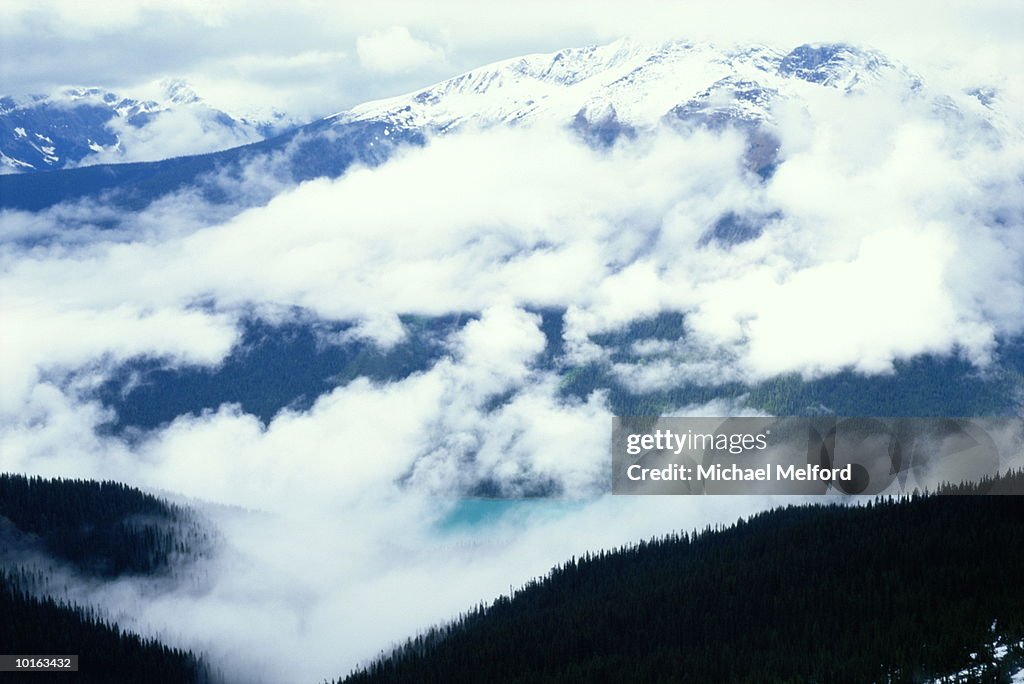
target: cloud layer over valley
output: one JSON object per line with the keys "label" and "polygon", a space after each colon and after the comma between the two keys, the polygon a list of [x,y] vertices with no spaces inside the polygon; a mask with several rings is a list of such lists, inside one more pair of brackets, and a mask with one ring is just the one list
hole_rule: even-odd
{"label": "cloud layer over valley", "polygon": [[[379,166],[355,164],[339,177],[292,183],[277,172],[290,153],[251,162],[226,188],[232,202],[212,205],[187,188],[133,212],[86,200],[32,214],[10,210],[0,215],[0,377],[0,471],[116,480],[196,501],[216,523],[227,543],[194,584],[162,592],[133,579],[78,590],[134,627],[209,652],[244,681],[310,681],[338,675],[402,638],[544,571],[567,556],[675,529],[724,522],[779,502],[762,498],[613,498],[608,496],[611,389],[578,380],[590,365],[601,365],[638,396],[680,386],[752,385],[784,375],[811,381],[841,373],[883,379],[919,357],[955,359],[980,378],[1000,367],[1002,349],[1024,335],[1024,147],[1019,88],[1007,87],[993,109],[969,93],[930,86],[902,91],[885,81],[850,89],[798,83],[800,97],[774,102],[765,129],[779,145],[770,171],[751,168],[748,127],[682,125],[666,117],[597,145],[563,121],[459,128],[398,149]],[[116,410],[98,391],[118,373],[144,360],[167,370],[215,373],[249,352],[242,342],[247,320],[312,328],[320,345],[402,351],[431,321],[447,316],[457,321],[435,339],[439,353],[386,380],[358,372],[264,420],[229,401],[148,429],[115,430]],[[445,61],[446,52],[405,31],[369,35],[359,53],[367,68],[398,75],[416,60]],[[732,416],[760,410],[735,393],[668,408],[677,413]],[[630,337],[624,331],[675,315],[680,334]],[[380,55],[378,42],[400,42],[409,53]],[[516,500],[540,494],[557,495],[531,504]],[[506,497],[484,503],[467,495]]]}

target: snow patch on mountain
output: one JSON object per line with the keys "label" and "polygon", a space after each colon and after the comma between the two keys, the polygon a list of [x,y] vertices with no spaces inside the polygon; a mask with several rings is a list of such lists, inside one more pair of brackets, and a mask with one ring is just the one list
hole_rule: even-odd
{"label": "snow patch on mountain", "polygon": [[[1024,640],[1007,640],[998,634],[991,643],[985,645],[982,651],[969,654],[971,662],[959,671],[930,680],[927,684],[967,684],[983,681],[1009,681],[1015,684],[1024,684]],[[993,622],[992,632],[997,624]]]}

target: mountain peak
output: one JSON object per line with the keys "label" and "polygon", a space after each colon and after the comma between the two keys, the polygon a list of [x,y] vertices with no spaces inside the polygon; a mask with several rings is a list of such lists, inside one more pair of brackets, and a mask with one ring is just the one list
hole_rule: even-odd
{"label": "mountain peak", "polygon": [[164,96],[168,102],[179,105],[185,105],[198,103],[203,100],[188,83],[185,79],[175,78],[168,78],[161,81],[159,85]]}

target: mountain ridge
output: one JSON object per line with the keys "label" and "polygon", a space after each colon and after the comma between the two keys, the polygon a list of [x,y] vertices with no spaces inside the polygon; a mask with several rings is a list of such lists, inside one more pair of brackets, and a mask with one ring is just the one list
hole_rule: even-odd
{"label": "mountain ridge", "polygon": [[[818,92],[839,98],[855,96],[872,88],[896,88],[888,97],[932,99],[952,121],[962,114],[960,106],[943,94],[929,93],[921,77],[877,51],[839,43],[806,43],[787,52],[762,45],[720,48],[710,43],[671,42],[652,47],[624,39],[607,45],[574,48],[498,61],[401,96],[364,103],[264,140],[215,152],[171,157],[159,161],[103,165],[38,173],[0,175],[0,208],[36,211],[62,202],[103,195],[106,203],[137,208],[186,186],[201,185],[202,178],[218,172],[244,176],[243,165],[253,160],[286,157],[283,180],[290,182],[341,175],[354,160],[372,165],[387,159],[398,145],[421,145],[430,137],[469,127],[520,126],[546,122],[572,130],[590,145],[602,146],[666,124],[673,127],[738,128],[748,139],[747,166],[764,178],[774,170],[779,145],[775,130],[774,107],[785,100],[798,104]],[[974,116],[999,121],[998,95],[989,88],[960,93],[961,103],[976,103]],[[209,201],[223,203],[223,187],[203,190]]]}
{"label": "mountain ridge", "polygon": [[[604,111],[611,105],[620,120],[631,125],[653,126],[674,107],[682,106],[717,84],[739,81],[773,96],[800,82],[836,88],[848,93],[885,79],[900,81],[909,89],[920,89],[923,79],[877,51],[841,43],[807,43],[786,52],[760,44],[720,47],[714,44],[677,41],[653,45],[621,39],[607,45],[565,49],[513,58],[486,65],[405,95],[364,103],[326,118],[341,123],[370,119],[387,119],[400,126],[446,129],[467,123],[521,122],[545,116],[563,121],[585,110]],[[768,118],[763,107],[759,118]]]}

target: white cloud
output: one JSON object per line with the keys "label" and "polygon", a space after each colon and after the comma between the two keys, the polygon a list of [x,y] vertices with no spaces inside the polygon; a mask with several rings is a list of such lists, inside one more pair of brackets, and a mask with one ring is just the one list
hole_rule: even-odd
{"label": "white cloud", "polygon": [[225,316],[169,307],[153,310],[126,305],[97,309],[86,307],[62,310],[51,307],[50,303],[36,299],[3,306],[3,318],[6,331],[4,352],[0,357],[0,374],[4,379],[0,393],[0,413],[20,410],[23,400],[39,380],[45,368],[60,372],[104,363],[108,365],[139,355],[165,356],[174,363],[216,364],[229,350],[237,337],[233,320]]}
{"label": "white cloud", "polygon": [[369,34],[356,38],[356,50],[360,64],[369,71],[390,74],[433,66],[437,62],[443,62],[445,57],[443,49],[429,42],[414,37],[406,27],[394,26],[387,29],[374,31]]}
{"label": "white cloud", "polygon": [[959,341],[980,359],[986,352],[975,343],[980,339],[992,344],[991,326],[976,336],[968,321],[957,319],[957,309],[944,281],[943,265],[955,258],[949,234],[937,227],[918,233],[898,230],[878,232],[865,238],[857,256],[851,262],[834,262],[803,269],[784,282],[741,294],[752,317],[747,328],[750,344],[746,363],[763,375],[799,370],[808,372],[829,371],[849,365],[865,374],[888,371],[894,358],[930,352],[946,353]]}
{"label": "white cloud", "polygon": [[262,135],[251,125],[239,122],[230,124],[220,120],[218,111],[201,105],[187,105],[158,112],[143,126],[136,127],[119,117],[111,120],[107,127],[117,136],[118,143],[86,157],[80,165],[162,160],[169,158],[216,151],[247,144],[262,139]]}
{"label": "white cloud", "polygon": [[485,310],[479,320],[469,322],[458,336],[459,353],[464,362],[478,372],[488,373],[500,382],[521,380],[524,372],[524,363],[544,350],[546,339],[538,328],[539,317],[508,306],[494,306]]}

